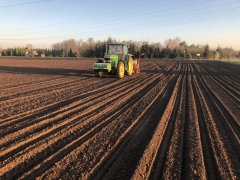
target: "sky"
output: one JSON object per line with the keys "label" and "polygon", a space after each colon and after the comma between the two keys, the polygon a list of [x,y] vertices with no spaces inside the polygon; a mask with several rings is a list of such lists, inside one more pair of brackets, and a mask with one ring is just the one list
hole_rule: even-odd
{"label": "sky", "polygon": [[120,41],[125,40],[159,42],[163,45],[166,39],[178,37],[182,40],[184,40],[189,44],[198,44],[203,45],[208,44],[212,49],[218,46],[225,47],[231,47],[236,50],[240,50],[240,0],[166,0],[168,1],[159,0],[78,0],[0,0],[0,48],[23,46],[27,44],[32,44],[34,48],[50,48],[53,43],[60,42],[67,39],[86,40],[91,37],[97,40],[105,40],[109,37],[115,38]]}

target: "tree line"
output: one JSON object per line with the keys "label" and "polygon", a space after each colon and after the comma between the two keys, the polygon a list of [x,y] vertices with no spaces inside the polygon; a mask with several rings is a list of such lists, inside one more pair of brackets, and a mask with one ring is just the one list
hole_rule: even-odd
{"label": "tree line", "polygon": [[[209,45],[195,45],[193,44],[189,45],[184,41],[177,37],[172,39],[168,39],[162,44],[158,42],[156,43],[151,43],[144,41],[123,41],[122,43],[128,44],[129,49],[129,53],[135,55],[139,52],[144,53],[144,58],[168,58],[175,59],[173,58],[192,59],[199,59],[197,58],[206,59],[229,59],[240,58],[240,51],[237,51],[231,48],[221,48],[220,46],[215,49],[210,49]],[[92,57],[99,58],[103,57],[106,49],[106,43],[120,42],[115,39],[109,37],[106,41],[96,41],[92,38],[87,39],[86,41],[80,40],[71,39],[60,42],[53,44],[51,49],[34,49],[31,44],[26,45],[25,47],[21,47],[4,49],[0,49],[0,56],[30,56],[53,57]]]}

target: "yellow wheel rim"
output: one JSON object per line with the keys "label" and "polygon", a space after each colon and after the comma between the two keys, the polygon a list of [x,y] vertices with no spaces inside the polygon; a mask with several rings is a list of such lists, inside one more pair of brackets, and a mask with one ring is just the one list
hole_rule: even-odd
{"label": "yellow wheel rim", "polygon": [[123,77],[124,75],[124,67],[121,63],[120,70],[120,77]]}
{"label": "yellow wheel rim", "polygon": [[133,62],[132,57],[130,57],[128,65],[129,69],[128,75],[132,75],[133,71]]}

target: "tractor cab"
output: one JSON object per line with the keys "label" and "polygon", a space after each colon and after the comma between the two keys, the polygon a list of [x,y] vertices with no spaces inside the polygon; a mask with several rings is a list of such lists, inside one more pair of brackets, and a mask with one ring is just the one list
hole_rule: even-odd
{"label": "tractor cab", "polygon": [[121,43],[108,43],[106,47],[106,52],[103,59],[100,59],[94,64],[93,69],[96,75],[96,76],[100,77],[104,74],[102,73],[112,74],[116,74],[119,78],[123,78],[125,73],[126,74],[130,76],[133,72],[133,59],[131,54],[128,54],[128,48],[127,44]]}
{"label": "tractor cab", "polygon": [[112,43],[114,44],[108,44],[107,49],[107,54],[112,55],[124,55],[122,54],[127,55],[128,53],[128,48],[126,44]]}
{"label": "tractor cab", "polygon": [[107,44],[105,56],[104,57],[104,61],[107,63],[111,63],[112,65],[112,67],[117,67],[118,62],[119,60],[124,61],[128,54],[128,48],[126,44],[116,43],[110,43],[112,44]]}

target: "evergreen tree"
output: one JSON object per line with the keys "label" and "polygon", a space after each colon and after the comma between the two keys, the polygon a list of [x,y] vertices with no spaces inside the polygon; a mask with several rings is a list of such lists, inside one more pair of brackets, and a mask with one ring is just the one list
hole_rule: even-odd
{"label": "evergreen tree", "polygon": [[68,53],[68,57],[76,57],[76,53],[73,52],[71,48],[70,49]]}
{"label": "evergreen tree", "polygon": [[209,50],[209,45],[206,45],[203,53],[203,57],[207,59],[209,59],[211,55],[210,48]]}

